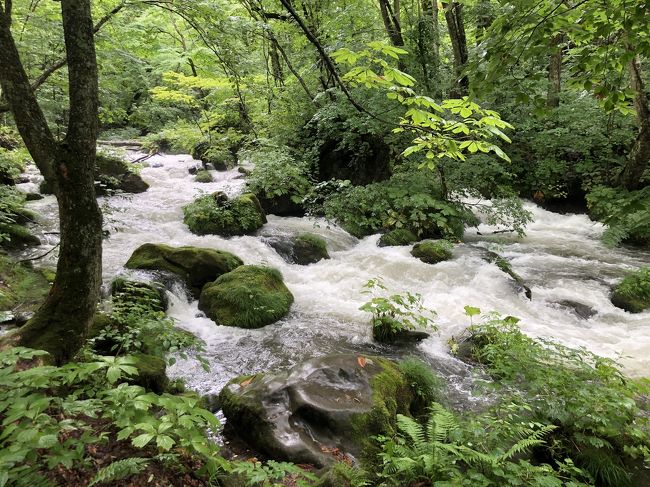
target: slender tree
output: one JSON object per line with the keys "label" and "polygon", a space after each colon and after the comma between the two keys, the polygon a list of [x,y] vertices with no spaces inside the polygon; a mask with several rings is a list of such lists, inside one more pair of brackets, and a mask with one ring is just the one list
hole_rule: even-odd
{"label": "slender tree", "polygon": [[56,141],[48,125],[22,63],[11,32],[11,0],[5,0],[4,7],[0,4],[0,84],[21,136],[34,161],[46,180],[54,189],[58,204],[60,223],[60,249],[56,279],[45,302],[32,319],[11,338],[14,343],[49,351],[57,363],[65,362],[72,358],[81,345],[93,318],[101,284],[101,240],[102,218],[96,199],[94,187],[94,172],[98,126],[98,78],[90,0],[61,0],[61,11],[68,69],[70,117],[65,138]]}
{"label": "slender tree", "polygon": [[454,76],[455,74],[454,86],[452,90],[452,96],[459,97],[467,94],[469,83],[468,77],[464,71],[468,61],[468,53],[466,36],[463,17],[463,5],[455,1],[453,1],[447,4],[443,4],[449,34],[452,46],[454,63]]}

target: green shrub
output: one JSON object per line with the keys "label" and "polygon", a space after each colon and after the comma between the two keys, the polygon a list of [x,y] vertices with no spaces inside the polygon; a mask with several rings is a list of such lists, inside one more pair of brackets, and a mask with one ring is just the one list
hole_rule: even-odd
{"label": "green shrub", "polygon": [[253,169],[247,180],[247,189],[259,197],[270,199],[287,196],[295,204],[301,203],[304,196],[310,192],[313,186],[310,165],[306,160],[297,158],[289,147],[265,147],[258,149],[246,151],[241,155],[255,164]]}
{"label": "green shrub", "polygon": [[614,305],[634,313],[638,313],[650,308],[650,267],[645,267],[626,276],[615,288],[611,299]]}
{"label": "green shrub", "polygon": [[606,245],[612,247],[622,243],[629,243],[644,246],[650,246],[650,186],[638,191],[629,191],[601,186],[594,188],[587,196],[587,200],[591,217],[606,224],[607,228],[603,235],[603,240]]}
{"label": "green shrub", "polygon": [[401,246],[408,245],[418,240],[417,236],[411,231],[407,229],[403,228],[398,228],[382,235],[378,242],[378,246],[382,247],[385,246]]}
{"label": "green shrub", "polygon": [[640,397],[649,392],[648,385],[626,378],[621,372],[621,366],[613,360],[597,356],[582,348],[573,349],[552,341],[530,338],[519,330],[516,318],[490,314],[481,325],[470,327],[467,333],[472,347],[471,356],[486,367],[486,371],[497,381],[494,386],[507,400],[508,396],[534,421],[555,427],[547,445],[537,447],[535,457],[561,464],[567,459],[588,473],[597,486],[628,486],[636,463],[650,460],[650,426],[648,417],[637,402]]}
{"label": "green shrub", "polygon": [[[408,292],[404,294],[395,294],[388,296],[375,296],[369,301],[363,304],[359,309],[372,314],[371,322],[373,329],[373,336],[377,341],[389,343],[394,341],[401,333],[418,328],[437,330],[437,326],[432,322],[436,312],[423,307],[421,295]],[[388,290],[379,277],[368,281],[364,286],[364,294],[373,294],[378,291],[384,293]]]}
{"label": "green shrub", "polygon": [[255,196],[251,194],[245,194],[231,200],[224,199],[213,195],[205,195],[198,198],[193,202],[183,207],[184,222],[192,232],[198,235],[213,234],[228,236],[242,235],[254,232],[266,222],[266,218]]}

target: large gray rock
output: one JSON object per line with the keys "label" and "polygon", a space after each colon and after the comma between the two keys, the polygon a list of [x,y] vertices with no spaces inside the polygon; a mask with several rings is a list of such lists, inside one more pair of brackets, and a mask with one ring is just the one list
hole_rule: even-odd
{"label": "large gray rock", "polygon": [[391,435],[395,429],[396,414],[408,414],[412,396],[407,381],[394,363],[386,359],[353,355],[333,355],[311,359],[281,373],[239,377],[229,382],[220,394],[220,401],[227,420],[227,429],[247,441],[251,447],[275,459],[322,466],[331,464],[344,455],[358,460],[374,458],[378,448],[372,438],[376,435]]}

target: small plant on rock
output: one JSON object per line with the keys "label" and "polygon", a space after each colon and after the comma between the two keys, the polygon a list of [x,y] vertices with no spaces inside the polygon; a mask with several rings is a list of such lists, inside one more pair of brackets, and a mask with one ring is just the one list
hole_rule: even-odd
{"label": "small plant on rock", "polygon": [[[388,296],[375,296],[369,301],[363,304],[359,309],[372,314],[373,336],[377,341],[388,343],[395,341],[398,336],[419,328],[436,331],[438,329],[433,320],[436,315],[435,311],[425,308],[422,303],[422,296],[417,293],[407,292],[403,294],[395,294]],[[388,291],[380,277],[369,280],[364,286],[366,294],[371,294],[376,291]]]}

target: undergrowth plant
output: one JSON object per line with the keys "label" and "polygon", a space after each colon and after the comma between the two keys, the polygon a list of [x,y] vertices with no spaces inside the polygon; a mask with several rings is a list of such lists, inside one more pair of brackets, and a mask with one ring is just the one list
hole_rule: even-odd
{"label": "undergrowth plant", "polygon": [[471,347],[470,358],[485,367],[487,373],[496,380],[492,385],[501,395],[528,409],[530,418],[542,424],[555,426],[546,443],[535,449],[535,457],[551,464],[559,464],[567,458],[588,474],[591,481],[604,486],[630,486],[635,470],[650,467],[650,424],[641,399],[650,392],[650,385],[647,380],[632,380],[623,375],[620,364],[611,359],[598,356],[583,348],[571,348],[551,340],[541,338],[533,339],[519,329],[516,318],[491,313],[483,317],[483,321],[467,330],[465,338]]}
{"label": "undergrowth plant", "polygon": [[[394,294],[387,296],[374,296],[358,309],[372,314],[371,322],[373,327],[373,335],[379,342],[390,342],[396,339],[403,332],[420,328],[434,331],[438,329],[433,320],[436,315],[434,311],[423,306],[421,294],[407,292],[403,294]],[[363,294],[372,294],[378,291],[388,291],[381,278],[374,278],[365,282]]]}

